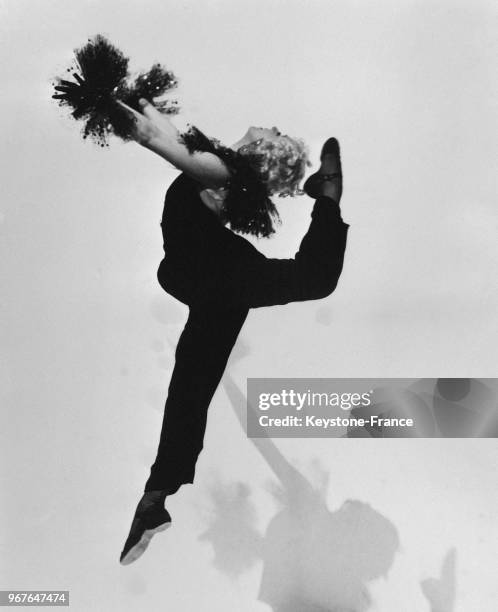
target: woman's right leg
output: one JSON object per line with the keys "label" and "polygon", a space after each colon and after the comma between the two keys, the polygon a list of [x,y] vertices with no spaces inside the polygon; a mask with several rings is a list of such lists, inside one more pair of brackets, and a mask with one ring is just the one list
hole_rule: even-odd
{"label": "woman's right leg", "polygon": [[330,198],[323,196],[316,200],[312,212],[310,225],[300,244],[298,251],[293,259],[273,259],[267,258],[262,262],[257,262],[253,269],[249,268],[248,283],[244,288],[250,307],[268,306],[298,301],[305,301],[325,298],[335,290],[342,272],[349,225],[342,220],[339,204]]}

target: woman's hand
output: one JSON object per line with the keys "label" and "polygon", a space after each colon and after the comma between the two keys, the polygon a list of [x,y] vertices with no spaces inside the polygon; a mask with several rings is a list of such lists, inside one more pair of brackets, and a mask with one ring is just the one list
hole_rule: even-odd
{"label": "woman's hand", "polygon": [[136,111],[131,107],[120,101],[117,102],[132,115],[134,120],[134,126],[130,134],[134,140],[146,148],[154,149],[164,139],[168,139],[177,138],[179,133],[175,126],[171,122],[167,115],[160,113],[154,106],[143,99],[139,101],[143,114]]}

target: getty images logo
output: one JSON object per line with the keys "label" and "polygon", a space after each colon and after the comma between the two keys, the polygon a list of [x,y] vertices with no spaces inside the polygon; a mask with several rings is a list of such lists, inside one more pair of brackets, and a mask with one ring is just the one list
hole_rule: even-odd
{"label": "getty images logo", "polygon": [[365,407],[370,406],[372,402],[371,397],[373,390],[362,393],[352,393],[346,392],[338,393],[314,392],[309,389],[304,392],[299,392],[292,389],[284,389],[278,392],[268,393],[259,393],[258,404],[259,410],[264,411],[274,407],[291,407],[298,411],[308,407],[338,407],[346,411],[358,407]]}

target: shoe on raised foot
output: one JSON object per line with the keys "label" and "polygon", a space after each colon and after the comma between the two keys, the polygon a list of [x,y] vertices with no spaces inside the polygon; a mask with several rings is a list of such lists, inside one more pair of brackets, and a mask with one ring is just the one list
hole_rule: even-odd
{"label": "shoe on raised foot", "polygon": [[147,512],[136,512],[132,523],[128,537],[120,556],[120,564],[127,565],[137,560],[146,550],[154,534],[158,533],[165,530],[171,526],[171,517],[166,509],[162,508]]}
{"label": "shoe on raised foot", "polygon": [[323,182],[328,181],[336,182],[338,191],[338,199],[340,199],[342,192],[342,169],[339,143],[335,137],[330,137],[324,144],[322,148],[320,157],[321,163],[320,169],[309,177],[304,184],[303,189],[308,196],[315,199],[323,195],[321,186]]}

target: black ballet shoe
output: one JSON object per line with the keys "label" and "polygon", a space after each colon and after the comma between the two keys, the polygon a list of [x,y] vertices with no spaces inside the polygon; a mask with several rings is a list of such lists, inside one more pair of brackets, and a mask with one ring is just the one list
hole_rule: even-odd
{"label": "black ballet shoe", "polygon": [[[322,163],[320,169],[309,177],[304,184],[303,191],[311,198],[316,199],[322,195],[322,191],[321,186],[324,181],[339,181],[340,185],[339,190],[339,198],[342,193],[342,170],[339,144],[336,138],[332,137],[327,140],[323,146],[321,152],[320,159]],[[331,173],[325,171],[325,167],[330,163],[328,159],[324,161],[325,156],[333,155],[336,159],[337,171]]]}
{"label": "black ballet shoe", "polygon": [[171,526],[171,517],[165,508],[160,508],[145,512],[136,511],[128,537],[120,556],[120,564],[127,565],[137,560],[146,550],[152,538],[155,534],[165,530]]}

